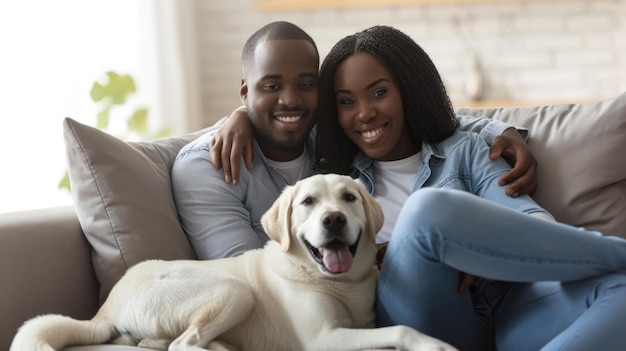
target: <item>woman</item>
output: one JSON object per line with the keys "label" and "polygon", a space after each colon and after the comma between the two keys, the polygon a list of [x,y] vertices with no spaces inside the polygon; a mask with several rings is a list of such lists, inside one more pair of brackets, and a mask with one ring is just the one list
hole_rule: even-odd
{"label": "woman", "polygon": [[[510,169],[505,162],[487,162],[488,145],[474,134],[458,131],[456,118],[440,76],[427,54],[408,36],[391,27],[376,26],[342,39],[330,51],[321,67],[316,150],[320,171],[357,175],[381,203],[385,216],[385,225],[376,240],[389,243],[378,284],[377,325],[405,324],[450,343],[462,350],[485,350],[494,345],[498,350],[602,350],[621,349],[626,343],[626,275],[626,241],[558,223],[528,196],[508,197],[496,180]],[[486,278],[462,282],[462,288],[471,284],[469,291],[458,292],[459,280],[475,276]]]}

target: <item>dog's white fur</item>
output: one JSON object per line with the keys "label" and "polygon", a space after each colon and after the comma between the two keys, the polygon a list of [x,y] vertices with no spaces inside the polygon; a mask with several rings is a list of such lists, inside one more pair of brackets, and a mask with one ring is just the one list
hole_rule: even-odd
{"label": "dog's white fur", "polygon": [[[34,318],[21,327],[12,344],[11,351],[43,351],[60,349],[67,345],[96,344],[109,342],[142,346],[164,350],[325,350],[359,350],[375,348],[394,348],[402,350],[455,350],[449,345],[404,326],[373,329],[375,289],[378,271],[375,265],[375,235],[382,225],[383,217],[380,207],[360,183],[348,177],[333,175],[317,175],[304,180],[286,189],[262,219],[264,228],[272,240],[263,249],[251,251],[238,257],[209,261],[147,261],[136,265],[116,284],[105,303],[90,321],[80,321],[58,315],[47,315]],[[325,252],[335,257],[328,269],[306,242],[316,248],[330,247]],[[345,246],[357,248],[351,265],[345,253]],[[343,253],[332,253],[339,246]]]}

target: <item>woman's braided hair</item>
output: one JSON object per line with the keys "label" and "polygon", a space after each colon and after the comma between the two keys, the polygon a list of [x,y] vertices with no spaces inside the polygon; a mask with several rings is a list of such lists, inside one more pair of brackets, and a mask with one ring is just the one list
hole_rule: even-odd
{"label": "woman's braided hair", "polygon": [[346,135],[339,123],[334,85],[335,72],[339,64],[349,56],[358,52],[366,52],[372,55],[385,66],[395,79],[401,94],[406,125],[418,145],[423,142],[433,144],[437,143],[452,135],[458,125],[452,105],[440,76],[433,62],[422,48],[406,34],[392,27],[386,26],[375,26],[344,38],[334,46],[324,60],[320,72],[320,100],[318,111],[316,150],[316,167],[319,171],[346,174],[352,173],[352,162],[359,149]]}

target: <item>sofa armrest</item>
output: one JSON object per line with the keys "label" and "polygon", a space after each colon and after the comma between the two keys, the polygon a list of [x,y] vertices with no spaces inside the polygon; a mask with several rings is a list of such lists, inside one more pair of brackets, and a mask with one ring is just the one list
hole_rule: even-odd
{"label": "sofa armrest", "polygon": [[18,327],[26,320],[37,315],[49,313],[59,313],[82,319],[89,319],[94,315],[98,307],[98,283],[92,268],[91,255],[91,248],[83,234],[73,207],[61,207],[4,214],[0,214],[0,350],[8,350],[11,341]]}

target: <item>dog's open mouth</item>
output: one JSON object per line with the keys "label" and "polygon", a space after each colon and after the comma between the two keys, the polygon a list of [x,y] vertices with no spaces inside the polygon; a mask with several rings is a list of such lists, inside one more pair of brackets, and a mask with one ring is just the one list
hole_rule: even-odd
{"label": "dog's open mouth", "polygon": [[352,245],[348,245],[340,240],[336,239],[321,247],[317,248],[313,247],[306,239],[304,241],[311,255],[320,265],[325,270],[331,273],[335,274],[347,272],[351,268],[353,260],[361,235],[359,234],[357,241]]}

